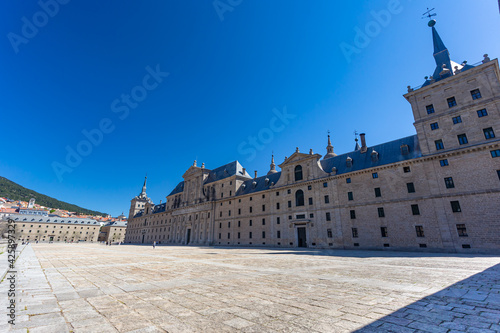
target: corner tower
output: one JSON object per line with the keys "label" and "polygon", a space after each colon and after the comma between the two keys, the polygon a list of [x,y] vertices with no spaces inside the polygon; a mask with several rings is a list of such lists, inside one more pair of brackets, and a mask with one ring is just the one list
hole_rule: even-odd
{"label": "corner tower", "polygon": [[152,205],[152,201],[151,199],[147,197],[146,190],[147,177],[146,175],[142,189],[139,195],[135,197],[131,200],[131,204],[129,212],[129,220],[130,220],[136,215],[140,212],[144,210],[144,208],[147,203],[151,203]]}

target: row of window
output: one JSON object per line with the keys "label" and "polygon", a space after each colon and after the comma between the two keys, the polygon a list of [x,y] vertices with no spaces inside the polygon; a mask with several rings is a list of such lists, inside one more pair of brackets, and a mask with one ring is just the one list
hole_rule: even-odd
{"label": "row of window", "polygon": [[[468,237],[467,230],[465,224],[456,224],[457,233],[459,237]],[[416,225],[418,226],[415,226],[416,237],[420,238],[425,237],[424,231],[424,227],[420,225]],[[381,235],[384,238],[389,237],[388,228],[386,227],[380,227]],[[352,234],[352,238],[359,238],[359,232],[357,227],[353,227],[352,229],[351,227]]]}
{"label": "row of window", "polygon": [[[452,212],[461,212],[461,207],[459,201],[450,201]],[[412,204],[411,207],[412,215],[420,215],[420,209],[418,204]],[[382,208],[378,208],[378,213],[379,217],[385,217],[385,215],[384,208],[380,207]],[[354,210],[350,210],[350,218],[352,219],[356,219],[356,211]]]}
{"label": "row of window", "polygon": [[[472,100],[476,100],[482,98],[482,97],[481,93],[479,89],[475,89],[471,91],[470,91],[472,99]],[[453,96],[454,97],[447,98],[447,103],[449,108],[451,108],[458,105],[455,97]],[[435,110],[433,104],[426,106],[427,114],[431,114],[435,112]]]}
{"label": "row of window", "polygon": [[[279,231],[277,231],[276,236],[276,238],[280,239],[281,237],[281,232]],[[266,238],[266,232],[264,231],[262,231],[261,238],[264,239]],[[253,238],[253,232],[249,232],[249,234],[248,238],[251,239]],[[237,239],[241,239],[241,232],[237,232]],[[227,233],[227,239],[231,239],[231,233]],[[222,239],[222,233],[219,233],[218,235],[218,239]]]}
{"label": "row of window", "polygon": [[[485,137],[485,139],[492,139],[496,137],[492,127],[487,128],[483,129],[483,133]],[[463,145],[468,143],[468,139],[465,133],[457,135],[457,138],[460,145]],[[436,150],[440,150],[444,149],[444,144],[442,139],[438,139],[440,140],[435,140],[435,142]]]}

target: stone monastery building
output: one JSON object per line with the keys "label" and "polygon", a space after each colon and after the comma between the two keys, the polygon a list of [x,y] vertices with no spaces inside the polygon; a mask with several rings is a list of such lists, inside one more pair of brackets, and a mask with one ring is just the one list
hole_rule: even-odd
{"label": "stone monastery building", "polygon": [[146,180],[140,194],[132,199],[125,242],[173,244],[369,249],[426,250],[457,252],[500,251],[500,139],[495,136],[500,134],[500,75],[498,59],[490,60],[486,54],[482,63],[474,65],[453,62],[435,27],[435,20],[428,23],[432,30],[436,68],[433,75],[420,87],[409,90],[404,96],[411,105],[417,134],[375,146],[368,146],[364,134],[360,134],[361,146],[357,144],[354,151],[340,155],[335,154],[329,136],[326,156],[297,150],[278,166],[282,170],[277,172],[273,157],[268,175],[253,177],[236,161],[211,170],[194,164],[183,174],[183,179],[167,197],[167,201],[156,206],[146,194]]}

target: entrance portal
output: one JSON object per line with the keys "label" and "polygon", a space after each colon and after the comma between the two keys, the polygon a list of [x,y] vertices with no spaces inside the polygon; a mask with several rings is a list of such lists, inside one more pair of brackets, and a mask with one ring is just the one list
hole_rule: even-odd
{"label": "entrance portal", "polygon": [[307,247],[306,236],[306,228],[304,227],[298,227],[297,230],[298,243],[298,247]]}
{"label": "entrance portal", "polygon": [[145,237],[144,233],[142,236],[142,243],[144,243]]}
{"label": "entrance portal", "polygon": [[186,245],[188,245],[190,241],[191,229],[187,229],[187,232]]}

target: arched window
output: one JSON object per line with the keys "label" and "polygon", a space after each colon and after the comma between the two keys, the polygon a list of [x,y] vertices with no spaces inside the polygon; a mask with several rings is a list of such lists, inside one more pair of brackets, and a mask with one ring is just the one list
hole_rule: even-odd
{"label": "arched window", "polygon": [[302,168],[300,165],[297,165],[295,168],[295,181],[299,181],[303,179],[303,175]]}
{"label": "arched window", "polygon": [[297,192],[296,190],[295,196],[296,202],[296,206],[304,206],[304,192],[302,190],[298,190]]}

